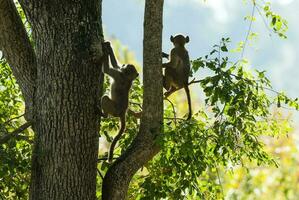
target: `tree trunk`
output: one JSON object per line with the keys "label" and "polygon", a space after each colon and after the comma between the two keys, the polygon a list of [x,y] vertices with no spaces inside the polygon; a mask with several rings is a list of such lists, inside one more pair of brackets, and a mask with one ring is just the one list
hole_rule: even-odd
{"label": "tree trunk", "polygon": [[[25,98],[26,110],[30,110],[30,122],[35,133],[30,192],[30,199],[34,200],[61,199],[96,199],[96,174],[98,147],[98,136],[99,118],[96,114],[96,107],[99,101],[103,81],[102,78],[101,67],[98,62],[102,54],[101,43],[103,39],[101,13],[102,0],[83,0],[71,1],[45,0],[41,1],[31,0],[19,0],[32,29],[34,48],[30,42],[12,0],[0,0],[0,33],[0,47],[9,63]],[[139,132],[129,148],[109,169],[104,179],[102,191],[103,199],[113,199],[118,200],[125,199],[130,181],[137,170],[150,160],[160,150],[154,141],[162,131],[163,123],[163,98],[161,49],[162,39],[162,24],[163,0],[146,0],[144,23],[144,66],[143,75],[144,93],[143,112]]]}
{"label": "tree trunk", "polygon": [[96,173],[98,149],[98,133],[99,121],[95,111],[100,97],[100,86],[101,67],[94,62],[94,58],[101,55],[102,28],[100,23],[101,11],[101,0],[63,1],[49,1],[23,0],[21,4],[32,27],[36,56],[37,76],[34,103],[34,129],[35,133],[30,194],[30,199],[34,200],[73,199],[96,199]]}
{"label": "tree trunk", "polygon": [[144,20],[144,29],[143,76],[144,93],[143,96],[143,110],[139,132],[129,148],[108,170],[103,180],[102,193],[102,200],[122,200],[126,198],[128,187],[133,176],[138,170],[158,153],[159,149],[158,145],[155,142],[155,140],[162,130],[163,124],[163,95],[162,72],[162,61],[161,57],[162,47],[162,30],[163,8],[163,0],[146,0]]}

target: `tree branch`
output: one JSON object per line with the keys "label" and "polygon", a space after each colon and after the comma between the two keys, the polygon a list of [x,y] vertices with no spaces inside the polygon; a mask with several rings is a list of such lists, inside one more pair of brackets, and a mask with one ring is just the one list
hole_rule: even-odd
{"label": "tree branch", "polygon": [[[34,87],[36,76],[36,59],[34,51],[20,17],[14,4],[13,0],[0,0],[0,50],[3,51],[4,55],[10,66],[17,81],[20,86],[22,92],[25,99],[26,109],[32,108],[33,97],[34,91]],[[30,116],[31,112],[30,110],[26,113]]]}
{"label": "tree branch", "polygon": [[[203,80],[197,80],[194,78],[193,80],[188,83],[188,85],[195,84],[195,83],[199,83]],[[183,88],[177,88],[171,93],[173,93]]]}
{"label": "tree branch", "polygon": [[4,135],[0,138],[0,144],[3,144],[7,142],[12,138],[14,137],[18,137],[21,132],[22,132],[32,125],[32,123],[30,122],[26,122],[26,123],[22,125],[18,128],[12,132]]}
{"label": "tree branch", "polygon": [[102,180],[104,179],[104,178],[102,174],[98,168],[97,167],[97,171]]}
{"label": "tree branch", "polygon": [[12,118],[4,122],[2,125],[5,125],[11,122],[16,119],[18,119],[24,116],[25,114],[24,112],[23,114]]}
{"label": "tree branch", "polygon": [[176,119],[176,113],[175,108],[173,102],[172,102],[167,98],[164,99],[167,100],[170,104],[172,108],[174,117],[174,122],[176,127],[177,122]]}

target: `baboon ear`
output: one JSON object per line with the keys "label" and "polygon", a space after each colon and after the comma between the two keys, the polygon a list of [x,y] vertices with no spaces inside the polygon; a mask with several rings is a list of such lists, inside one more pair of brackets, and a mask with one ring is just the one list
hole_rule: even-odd
{"label": "baboon ear", "polygon": [[174,38],[171,34],[170,41],[173,42],[174,42]]}
{"label": "baboon ear", "polygon": [[186,43],[188,43],[190,40],[189,36],[185,36],[187,37],[184,39],[186,39]]}

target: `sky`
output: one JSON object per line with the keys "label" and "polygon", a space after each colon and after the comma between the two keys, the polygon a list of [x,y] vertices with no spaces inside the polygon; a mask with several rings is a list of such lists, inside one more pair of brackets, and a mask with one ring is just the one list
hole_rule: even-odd
{"label": "sky", "polygon": [[[213,45],[218,43],[222,37],[229,37],[232,39],[231,48],[235,48],[240,41],[244,41],[250,23],[243,18],[252,12],[252,4],[244,2],[243,0],[164,0],[163,51],[167,52],[171,49],[172,45],[169,40],[170,35],[180,33],[190,36],[190,42],[187,46],[191,60],[207,54],[210,52]],[[288,39],[282,39],[269,31],[260,15],[256,12],[255,16],[256,20],[252,26],[252,31],[259,34],[257,38],[253,41],[249,41],[244,53],[244,57],[248,59],[252,68],[267,71],[267,75],[271,81],[274,89],[278,91],[285,91],[289,96],[294,98],[299,96],[299,85],[296,80],[299,76],[299,68],[296,63],[299,63],[299,28],[298,24],[299,14],[299,1],[291,0],[271,0],[271,6],[273,11],[279,14],[288,21],[289,29],[287,33]],[[144,0],[103,0],[103,20],[106,37],[114,37],[120,40],[123,45],[127,46],[129,50],[133,51],[139,63],[142,63],[143,25],[144,4]],[[236,54],[235,57],[241,56]]]}

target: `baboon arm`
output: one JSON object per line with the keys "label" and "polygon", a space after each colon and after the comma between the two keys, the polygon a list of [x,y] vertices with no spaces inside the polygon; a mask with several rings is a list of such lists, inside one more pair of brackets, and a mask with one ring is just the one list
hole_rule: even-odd
{"label": "baboon arm", "polygon": [[111,46],[109,46],[109,51],[108,51],[110,58],[111,63],[113,67],[113,68],[120,69],[119,64],[118,66],[117,60],[115,56],[114,52]]}
{"label": "baboon arm", "polygon": [[116,70],[117,69],[111,68],[109,66],[109,62],[108,55],[107,55],[103,57],[103,72],[107,74],[113,78],[115,79],[119,79],[120,77],[120,71]]}
{"label": "baboon arm", "polygon": [[119,69],[120,68],[118,64],[114,54],[112,50],[112,54],[110,56],[110,60],[113,67]]}
{"label": "baboon arm", "polygon": [[168,63],[164,63],[162,64],[162,68],[167,68],[172,66],[171,62],[166,62]]}
{"label": "baboon arm", "polygon": [[118,79],[116,80],[120,79],[121,75],[120,71],[117,70],[112,68],[108,68],[108,70],[103,72],[107,74],[110,76],[114,79]]}
{"label": "baboon arm", "polygon": [[177,54],[176,56],[173,50],[172,50],[170,54],[170,61],[166,63],[164,63],[162,64],[162,68],[166,68],[171,67],[176,68],[176,67],[179,63],[179,59],[177,58]]}

